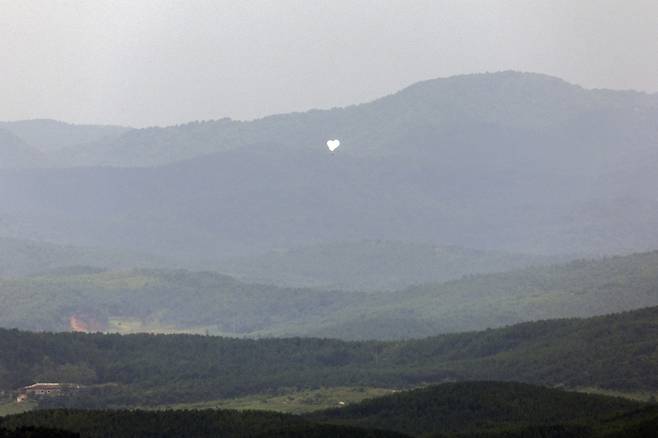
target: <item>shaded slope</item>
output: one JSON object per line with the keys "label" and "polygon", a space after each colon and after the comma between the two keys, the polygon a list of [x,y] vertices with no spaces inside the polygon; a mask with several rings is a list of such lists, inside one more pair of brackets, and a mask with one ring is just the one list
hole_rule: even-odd
{"label": "shaded slope", "polygon": [[442,433],[494,431],[503,428],[520,428],[532,426],[569,425],[592,425],[619,415],[638,410],[643,404],[621,399],[577,393],[525,384],[492,382],[466,382],[462,383],[449,383],[378,398],[339,409],[311,414],[306,417],[316,421],[356,425],[394,430],[416,436]]}

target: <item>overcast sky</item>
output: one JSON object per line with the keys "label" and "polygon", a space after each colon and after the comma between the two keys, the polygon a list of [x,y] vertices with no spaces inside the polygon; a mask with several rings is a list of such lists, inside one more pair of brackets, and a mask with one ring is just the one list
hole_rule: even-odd
{"label": "overcast sky", "polygon": [[0,0],[0,120],[51,118],[72,122],[123,124],[137,126],[174,124],[192,120],[223,118],[249,119],[275,113],[339,106],[366,101],[390,93],[419,80],[465,73],[514,69],[552,74],[583,86],[658,91],[658,0],[505,0],[496,1],[440,0],[361,1],[275,0],[271,1],[169,0]]}

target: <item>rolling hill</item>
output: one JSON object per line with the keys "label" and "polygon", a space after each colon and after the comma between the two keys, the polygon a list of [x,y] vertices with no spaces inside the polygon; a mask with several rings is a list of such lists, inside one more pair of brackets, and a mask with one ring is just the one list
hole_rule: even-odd
{"label": "rolling hill", "polygon": [[535,267],[504,273],[474,275],[444,283],[420,285],[392,292],[367,292],[281,287],[243,282],[222,274],[179,270],[146,269],[127,271],[108,271],[78,268],[23,278],[0,279],[0,326],[30,330],[70,330],[72,318],[87,322],[96,330],[128,333],[140,331],[208,333],[243,337],[284,336],[316,336],[351,340],[416,338],[444,333],[487,329],[527,321],[556,318],[592,316],[658,305],[658,251],[594,260],[582,260],[544,267]]}

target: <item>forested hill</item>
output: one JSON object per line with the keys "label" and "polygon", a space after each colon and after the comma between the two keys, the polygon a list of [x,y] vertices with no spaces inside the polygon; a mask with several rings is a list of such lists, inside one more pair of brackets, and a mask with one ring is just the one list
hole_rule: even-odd
{"label": "forested hill", "polygon": [[10,390],[36,381],[68,381],[89,384],[113,383],[117,385],[93,387],[68,400],[69,404],[87,407],[173,403],[216,399],[272,391],[284,388],[309,388],[359,385],[397,388],[447,380],[513,380],[571,387],[584,386],[629,390],[658,390],[658,307],[648,309],[601,317],[527,323],[500,329],[397,342],[351,342],[303,338],[246,340],[184,335],[101,335],[32,333],[6,330],[0,331],[0,389]]}
{"label": "forested hill", "polygon": [[[488,329],[533,320],[592,316],[658,305],[658,252],[591,260],[581,260],[559,265],[529,268],[506,273],[470,276],[451,282],[418,286],[394,292],[360,292],[280,287],[245,282],[213,272],[192,272],[181,270],[135,270],[123,272],[105,272],[83,267],[25,278],[0,279],[0,326],[28,330],[66,331],[71,329],[71,318],[88,323],[92,331],[118,332],[203,333],[238,337],[307,336],[353,340],[417,338],[445,333]],[[78,255],[89,254],[89,261],[101,259],[97,253],[83,252]],[[127,263],[131,258],[118,258],[117,263]],[[57,246],[52,254],[63,253]]]}

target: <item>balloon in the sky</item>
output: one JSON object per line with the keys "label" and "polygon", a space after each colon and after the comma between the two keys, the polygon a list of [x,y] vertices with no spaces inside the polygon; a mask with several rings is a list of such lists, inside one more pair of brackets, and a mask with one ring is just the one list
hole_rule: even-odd
{"label": "balloon in the sky", "polygon": [[340,142],[338,139],[334,139],[333,140],[329,140],[326,144],[328,148],[331,152],[333,152],[340,146]]}

